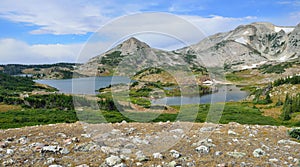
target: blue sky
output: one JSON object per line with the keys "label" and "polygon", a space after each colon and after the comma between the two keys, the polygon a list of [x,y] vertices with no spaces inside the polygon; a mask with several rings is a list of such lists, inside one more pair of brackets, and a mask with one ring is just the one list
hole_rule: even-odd
{"label": "blue sky", "polygon": [[[168,1],[164,0],[143,1],[139,0],[112,0],[108,1],[100,0],[45,0],[41,1],[37,0],[0,0],[0,64],[17,63],[24,63],[28,64],[37,63],[76,62],[79,54],[82,48],[91,36],[104,25],[122,16],[145,12],[165,12],[175,14],[192,23],[208,35],[233,29],[240,24],[247,24],[252,22],[265,21],[278,25],[294,26],[300,23],[300,0],[250,0],[246,1],[234,0],[172,0]],[[86,58],[79,61],[85,61],[89,58],[95,56],[106,50],[108,46],[112,43],[108,38],[104,38],[103,43],[93,46],[98,49],[86,53]],[[162,48],[167,46],[167,43],[157,42],[153,46]],[[193,42],[201,39],[194,38]],[[126,24],[121,27],[126,29]],[[148,38],[145,38],[146,43]]]}

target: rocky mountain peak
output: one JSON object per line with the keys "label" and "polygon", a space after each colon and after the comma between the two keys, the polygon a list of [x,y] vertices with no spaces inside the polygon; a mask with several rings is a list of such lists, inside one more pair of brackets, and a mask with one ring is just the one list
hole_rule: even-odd
{"label": "rocky mountain peak", "polygon": [[124,54],[130,54],[137,51],[137,50],[142,49],[149,49],[150,47],[150,46],[134,37],[132,37],[126,40],[122,43],[117,46],[117,49],[123,53]]}

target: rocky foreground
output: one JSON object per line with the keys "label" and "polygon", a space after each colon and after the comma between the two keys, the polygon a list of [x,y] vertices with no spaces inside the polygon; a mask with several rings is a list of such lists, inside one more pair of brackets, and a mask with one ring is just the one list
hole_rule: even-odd
{"label": "rocky foreground", "polygon": [[28,127],[16,129],[0,130],[0,166],[44,166],[59,167],[71,166],[86,167],[91,166],[112,167],[151,166],[155,167],[162,166],[170,167],[181,166],[194,166],[198,167],[207,166],[242,166],[246,167],[251,166],[290,166],[298,167],[300,155],[300,143],[291,140],[286,133],[289,128],[272,126],[242,125],[236,123],[232,123],[225,125],[189,123],[126,123],[90,125],[78,122],[73,124],[62,124]]}

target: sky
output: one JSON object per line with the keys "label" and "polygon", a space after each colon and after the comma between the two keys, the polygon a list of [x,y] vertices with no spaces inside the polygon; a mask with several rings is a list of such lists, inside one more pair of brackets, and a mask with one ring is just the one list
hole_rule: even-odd
{"label": "sky", "polygon": [[[117,40],[116,36],[112,37],[118,33],[118,38],[127,38],[121,35],[132,30],[133,26],[150,30],[152,26],[162,26],[184,32],[182,37],[188,44],[198,42],[205,37],[219,32],[223,32],[231,30],[242,24],[248,24],[254,22],[270,22],[279,26],[294,26],[300,23],[300,0],[250,0],[246,1],[234,0],[155,0],[149,1],[131,0],[33,0],[0,0],[0,64],[10,64],[14,63],[23,64],[45,64],[61,62],[78,62],[82,63],[86,61],[90,58],[98,55],[109,49]],[[150,44],[151,46],[168,50],[176,49],[184,46],[166,38],[158,38],[157,35],[144,34],[138,35],[138,39]],[[194,35],[185,27],[175,26],[180,19],[187,21],[193,26],[197,27],[203,34],[202,36]],[[163,19],[157,14],[149,19],[154,21],[147,22],[144,13],[155,13],[157,12],[164,13],[172,15],[176,15],[179,19],[175,19],[171,15],[170,19]],[[92,41],[98,32],[97,41]],[[140,17],[126,17],[138,15]],[[98,31],[102,31],[100,36]],[[102,30],[106,28],[106,32]],[[136,23],[143,23],[139,25]]]}

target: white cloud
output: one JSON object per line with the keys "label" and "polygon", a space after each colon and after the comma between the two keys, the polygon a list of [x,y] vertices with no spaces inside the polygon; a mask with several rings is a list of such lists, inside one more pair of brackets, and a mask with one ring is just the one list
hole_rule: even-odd
{"label": "white cloud", "polygon": [[82,45],[78,44],[68,45],[58,45],[60,44],[54,45],[55,44],[47,45],[28,45],[27,43],[13,39],[1,39],[0,42],[0,53],[1,64],[14,63],[31,64],[40,63],[44,63],[67,62],[75,62],[75,59]]}
{"label": "white cloud", "polygon": [[42,44],[30,45],[22,41],[17,40],[9,38],[4,39],[0,39],[0,56],[1,64],[48,64],[62,62],[72,62],[83,63],[92,57],[96,56],[105,51],[109,48],[111,42],[92,42],[85,44],[86,43],[72,44]]}
{"label": "white cloud", "polygon": [[277,3],[283,5],[299,6],[300,6],[300,1],[296,0],[286,0],[282,1],[278,1]]}
{"label": "white cloud", "polygon": [[12,39],[0,39],[0,43],[1,63],[43,63],[66,62],[85,62],[90,58],[99,55],[114,45],[114,42],[119,42],[123,39],[133,35],[153,47],[170,50],[185,46],[183,44],[190,45],[196,43],[207,36],[217,32],[230,30],[243,23],[254,21],[256,18],[249,17],[241,18],[230,18],[218,16],[211,16],[210,18],[206,18],[197,16],[183,16],[179,17],[174,15],[162,13],[144,13],[127,16],[117,19],[107,24],[90,38],[90,40],[85,44],[42,44],[30,45],[25,42]]}
{"label": "white cloud", "polygon": [[[20,22],[29,25],[38,26],[30,33],[35,34],[54,34],[58,35],[63,34],[84,34],[88,32],[94,32],[106,23],[119,16],[135,13],[151,8],[151,6],[156,6],[158,5],[152,2],[139,3],[129,2],[121,3],[113,0],[109,1],[81,0],[76,1],[68,0],[28,0],[24,1],[14,0],[0,0],[0,17],[15,22]],[[167,6],[165,10],[174,10],[183,12],[193,10],[197,11],[205,9],[200,5],[196,5],[195,1],[187,2],[175,1],[169,6]],[[201,20],[208,21],[210,23],[220,21],[219,26],[225,21],[229,22],[235,19],[234,18],[230,18],[215,16],[208,18],[204,18],[197,16],[188,16],[185,18],[192,18],[197,21]],[[247,19],[246,17],[241,19]],[[213,29],[217,29],[214,26]]]}
{"label": "white cloud", "polygon": [[28,0],[24,1],[16,0],[0,0],[0,17],[11,21],[25,23],[28,25],[37,26],[35,30],[31,31],[32,34],[54,34],[58,35],[65,34],[84,34],[88,32],[95,32],[100,27],[112,19],[123,15],[136,13],[148,7],[155,6],[156,4],[149,2],[138,3],[130,2],[126,2],[122,3],[117,0],[104,1],[92,0],[79,0],[75,1],[71,0]]}
{"label": "white cloud", "polygon": [[39,27],[30,33],[37,34],[43,34],[47,33],[52,34],[84,34],[88,32],[92,32],[96,31],[99,27],[112,18],[116,13],[120,15],[128,13],[132,13],[132,11],[140,9],[138,5],[133,6],[125,5],[118,9],[122,4],[117,5],[112,2],[108,1],[95,1],[81,0],[77,1],[67,0],[45,0],[41,1],[37,0],[28,0],[24,1],[14,0],[0,0],[0,17],[10,20],[14,22],[21,22],[26,23],[30,25],[38,26]]}
{"label": "white cloud", "polygon": [[210,17],[191,16],[185,15],[186,16],[181,16],[186,19],[192,23],[196,26],[207,35],[212,35],[216,33],[222,32],[226,32],[232,30],[238,26],[242,24],[249,24],[249,23],[257,21],[257,17],[251,16],[243,17],[239,18],[225,17],[221,16],[213,15]]}
{"label": "white cloud", "polygon": [[130,36],[138,36],[140,40],[141,40],[149,44],[150,46],[155,47],[167,49],[175,49],[175,46],[183,46],[182,42],[188,45],[196,43],[208,36],[214,34],[218,32],[223,32],[231,30],[235,28],[241,24],[245,24],[256,21],[257,17],[252,17],[250,16],[242,18],[231,18],[219,16],[212,16],[208,18],[197,16],[190,16],[186,15],[180,16],[170,14],[162,13],[141,13],[139,14],[131,15],[123,17],[116,19],[102,27],[91,39],[94,41],[101,40],[104,35],[112,41],[117,41],[123,38]]}

